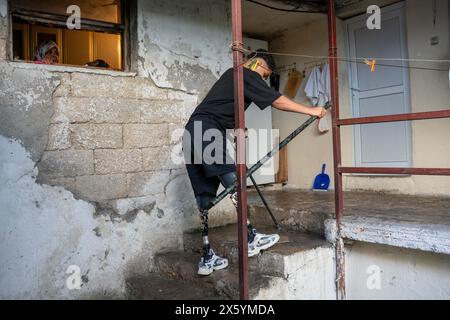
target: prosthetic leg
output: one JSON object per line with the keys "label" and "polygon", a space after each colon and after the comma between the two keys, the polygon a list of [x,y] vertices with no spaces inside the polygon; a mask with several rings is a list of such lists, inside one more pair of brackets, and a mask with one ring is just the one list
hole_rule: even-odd
{"label": "prosthetic leg", "polygon": [[201,260],[199,264],[198,275],[210,275],[213,271],[223,269],[228,266],[228,260],[220,257],[215,254],[211,247],[208,236],[209,229],[208,220],[208,209],[205,209],[210,202],[214,197],[214,195],[206,193],[204,193],[196,197],[197,203],[202,221],[202,239],[203,243],[202,252],[202,256]]}
{"label": "prosthetic leg", "polygon": [[[280,238],[278,234],[264,235],[266,234],[258,233],[257,231],[252,225],[247,218],[248,242],[248,256],[252,257],[260,253],[260,251],[265,250],[271,247],[277,243]],[[219,176],[220,181],[226,189],[233,186],[236,180],[236,172],[231,172],[221,176]],[[237,210],[237,193],[233,193],[230,197]]]}
{"label": "prosthetic leg", "polygon": [[[227,188],[234,185],[236,181],[236,174],[235,172],[231,172],[224,175],[218,177],[225,188]],[[250,219],[247,219],[248,239],[249,243],[253,241],[256,234],[256,229],[254,229],[249,220]],[[237,194],[235,191],[230,197],[233,203],[237,210],[238,201],[237,203]]]}

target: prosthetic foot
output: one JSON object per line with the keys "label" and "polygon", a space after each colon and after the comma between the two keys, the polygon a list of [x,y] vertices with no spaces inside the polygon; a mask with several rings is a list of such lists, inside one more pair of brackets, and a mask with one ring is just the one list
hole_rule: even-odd
{"label": "prosthetic foot", "polygon": [[208,236],[208,210],[200,210],[203,226],[202,230],[203,248],[203,254],[198,266],[198,274],[204,276],[210,275],[212,273],[217,270],[225,269],[229,264],[227,259],[219,257],[214,252],[210,247]]}
{"label": "prosthetic foot", "polygon": [[210,275],[214,271],[224,269],[229,266],[228,265],[228,261],[226,258],[222,258],[216,255],[212,249],[210,249],[208,255],[201,258],[198,268],[198,274],[204,276]]}

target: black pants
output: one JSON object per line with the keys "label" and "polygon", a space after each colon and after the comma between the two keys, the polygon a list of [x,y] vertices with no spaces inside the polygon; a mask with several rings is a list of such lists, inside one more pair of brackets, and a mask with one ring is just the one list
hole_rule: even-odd
{"label": "black pants", "polygon": [[[186,133],[183,138],[183,148],[187,171],[196,199],[201,199],[198,207],[203,208],[206,206],[205,202],[209,203],[216,195],[220,183],[227,187],[233,184],[236,178],[235,174],[236,168],[231,156],[227,151],[227,138],[226,133],[213,119],[206,117],[191,119],[185,127]],[[221,160],[218,162],[208,163],[204,161],[204,153],[206,148],[213,142],[221,147],[214,150],[216,158]],[[204,141],[203,136],[210,128],[222,133],[222,140],[217,143],[217,141]],[[197,126],[201,125],[201,136],[195,136],[195,121],[197,121]],[[197,160],[201,159],[201,163],[196,163]]]}

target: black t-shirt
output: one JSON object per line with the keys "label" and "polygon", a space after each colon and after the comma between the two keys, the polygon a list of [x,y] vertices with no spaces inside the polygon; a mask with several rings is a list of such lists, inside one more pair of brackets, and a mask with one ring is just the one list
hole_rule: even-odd
{"label": "black t-shirt", "polygon": [[[199,106],[195,110],[191,117],[192,121],[206,116],[213,119],[224,129],[235,129],[234,96],[234,83],[233,68],[228,69],[214,85]],[[269,87],[259,74],[244,67],[244,87],[245,109],[253,102],[262,110],[269,106],[282,95],[272,88]]]}

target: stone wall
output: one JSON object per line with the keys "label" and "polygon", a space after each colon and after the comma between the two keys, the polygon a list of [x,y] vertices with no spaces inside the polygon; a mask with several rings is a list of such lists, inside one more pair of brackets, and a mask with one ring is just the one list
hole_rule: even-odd
{"label": "stone wall", "polygon": [[[8,61],[9,23],[5,0],[0,0],[0,205],[0,234],[3,240],[0,246],[0,298],[85,298],[122,296],[124,292],[124,279],[130,275],[141,274],[153,268],[154,253],[182,248],[182,232],[201,227],[191,187],[183,164],[171,161],[171,155],[180,156],[181,144],[179,132],[206,90],[228,66],[221,64],[228,53],[230,31],[225,23],[212,29],[210,36],[223,45],[219,51],[198,51],[199,59],[178,66],[182,75],[175,82],[167,78],[163,84],[155,82],[149,71],[165,65],[166,56],[179,57],[185,54],[182,50],[156,51],[150,55],[140,56],[141,65],[138,74],[58,66],[50,66]],[[176,3],[189,9],[190,16],[178,22],[177,30],[184,24],[191,27],[196,16],[201,18],[209,12],[225,21],[229,18],[223,2],[209,1],[206,12],[195,9],[195,3]],[[230,201],[226,201],[211,213],[211,226],[235,222],[235,211]],[[79,266],[83,277],[81,290],[69,290],[66,285],[67,268],[72,265]],[[151,52],[146,46],[154,41],[146,34],[146,42],[139,41],[139,52]],[[139,20],[140,39],[148,31],[144,22]],[[179,83],[189,81],[196,81],[194,86],[187,88]],[[208,70],[216,58],[217,70]],[[149,63],[151,57],[160,64]],[[207,27],[202,36],[208,37]],[[157,15],[158,11],[147,14]]]}
{"label": "stone wall", "polygon": [[[172,134],[176,128],[181,129],[198,101],[196,96],[184,94],[173,97],[169,89],[157,89],[150,80],[132,76],[115,76],[77,73],[63,74],[57,91],[53,96],[54,110],[48,128],[48,141],[46,149],[39,162],[40,181],[52,185],[62,185],[81,198],[99,202],[124,198],[145,196],[163,193],[165,184],[170,181],[169,176],[178,170],[182,170],[184,165],[171,162],[171,153],[176,151],[178,139],[173,139]],[[154,180],[153,186],[147,184]]]}

